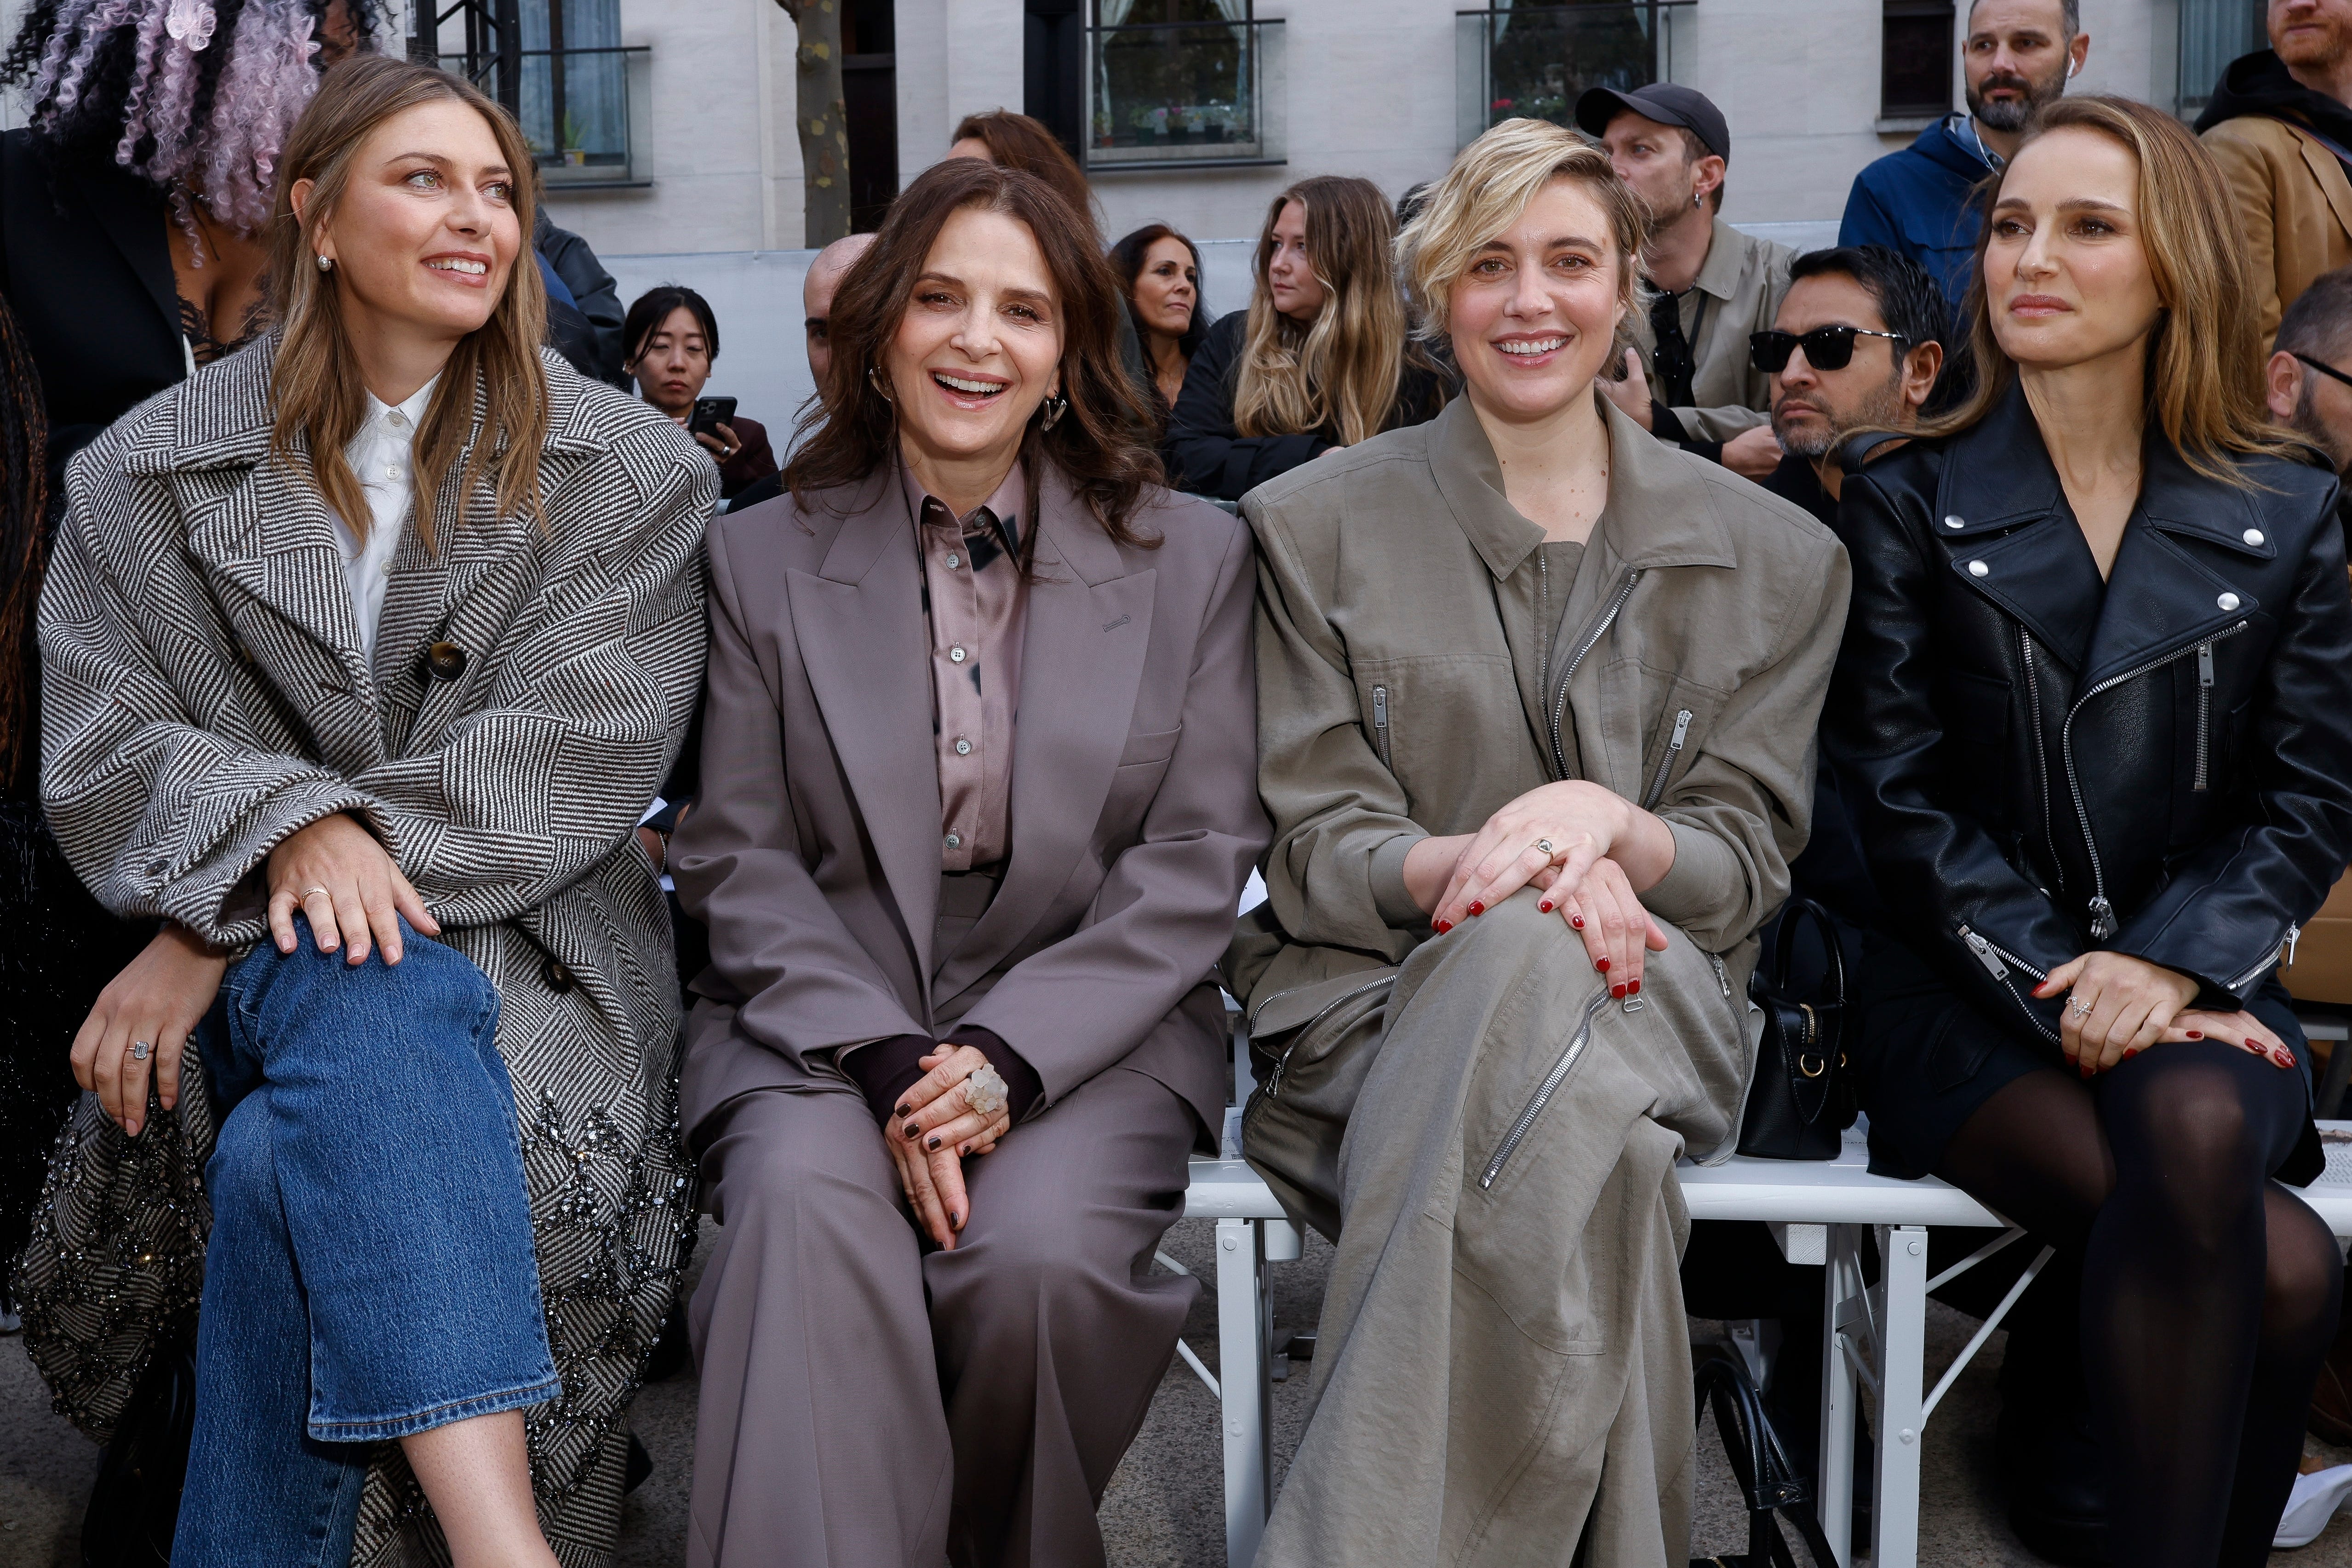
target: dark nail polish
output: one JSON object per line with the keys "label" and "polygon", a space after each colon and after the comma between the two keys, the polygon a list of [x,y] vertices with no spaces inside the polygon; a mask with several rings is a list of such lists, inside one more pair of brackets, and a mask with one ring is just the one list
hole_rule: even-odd
{"label": "dark nail polish", "polygon": [[927,1148],[930,1151],[937,1152],[941,1147],[941,1140],[935,1135],[927,1142]]}
{"label": "dark nail polish", "polygon": [[901,1103],[895,1108],[893,1114],[899,1117],[904,1117],[910,1114],[910,1107],[905,1103]]}
{"label": "dark nail polish", "polygon": [[1447,933],[1453,927],[1452,922],[1441,920],[1435,922],[1433,930],[1436,934],[1442,935]]}
{"label": "dark nail polish", "polygon": [[919,1133],[919,1128],[916,1123],[909,1121],[904,1128],[904,1135],[910,1140],[918,1137]]}
{"label": "dark nail polish", "polygon": [[1475,917],[1484,914],[1485,907],[1482,902],[1474,900],[1468,907],[1468,913]]}
{"label": "dark nail polish", "polygon": [[1608,972],[1611,966],[1611,960],[1605,957],[1596,961],[1596,970],[1604,973]]}
{"label": "dark nail polish", "polygon": [[960,1233],[965,1222],[963,1215],[959,1212],[950,1215],[951,1227]]}
{"label": "dark nail polish", "polygon": [[1628,994],[1628,987],[1621,983],[1612,987],[1611,994],[1613,999],[1623,999]]}

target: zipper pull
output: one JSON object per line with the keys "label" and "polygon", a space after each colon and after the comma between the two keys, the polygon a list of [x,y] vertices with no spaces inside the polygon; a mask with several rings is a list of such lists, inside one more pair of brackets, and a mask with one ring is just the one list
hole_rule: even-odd
{"label": "zipper pull", "polygon": [[2210,689],[2215,684],[2215,665],[2212,642],[2209,641],[2200,645],[2197,650],[2198,679],[2200,688]]}
{"label": "zipper pull", "polygon": [[1711,952],[1707,955],[1714,969],[1722,997],[1728,1000],[1732,994],[1725,964],[1719,955]]}
{"label": "zipper pull", "polygon": [[1996,981],[2005,981],[2011,972],[1985,939],[1964,925],[1958,928],[1958,933],[1966,944]]}
{"label": "zipper pull", "polygon": [[2291,924],[2284,944],[2284,967],[2292,967],[2294,962],[2295,952],[2300,931],[2299,925]]}
{"label": "zipper pull", "polygon": [[1693,710],[1685,709],[1678,710],[1675,726],[1672,731],[1668,749],[1670,753],[1678,752],[1685,745],[1688,730],[1694,717]]}
{"label": "zipper pull", "polygon": [[2096,895],[2090,900],[2088,908],[2091,918],[2090,934],[2093,940],[2103,942],[2114,937],[2118,928],[2110,901],[2103,895]]}

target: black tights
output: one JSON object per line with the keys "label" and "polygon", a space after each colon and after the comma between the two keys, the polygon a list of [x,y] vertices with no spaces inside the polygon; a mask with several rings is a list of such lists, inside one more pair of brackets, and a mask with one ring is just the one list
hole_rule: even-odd
{"label": "black tights", "polygon": [[2107,1465],[2106,1493],[2113,1561],[2143,1568],[2235,1568],[2263,1563],[2298,1466],[2308,1400],[2336,1326],[2345,1265],[2327,1226],[2268,1174],[2293,1147],[2306,1108],[2301,1078],[2216,1041],[2159,1045],[2089,1084],[2051,1069],[2033,1072],[2002,1088],[1948,1142],[1937,1173],[2082,1262],[2080,1337],[2095,1426]]}

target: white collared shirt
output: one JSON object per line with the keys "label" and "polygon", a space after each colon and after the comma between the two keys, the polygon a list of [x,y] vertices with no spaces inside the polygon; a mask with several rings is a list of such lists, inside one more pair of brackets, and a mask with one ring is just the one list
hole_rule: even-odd
{"label": "white collared shirt", "polygon": [[378,626],[386,595],[390,568],[412,507],[415,491],[411,460],[418,427],[438,379],[437,374],[398,406],[387,405],[371,394],[364,394],[369,415],[343,452],[370,504],[369,533],[363,542],[340,516],[334,520],[364,654],[373,663]]}

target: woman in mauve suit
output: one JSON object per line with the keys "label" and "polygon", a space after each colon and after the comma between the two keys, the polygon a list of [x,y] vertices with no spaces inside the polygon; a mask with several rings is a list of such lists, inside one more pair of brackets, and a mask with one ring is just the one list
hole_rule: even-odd
{"label": "woman in mauve suit", "polygon": [[904,194],[834,303],[829,383],[777,500],[717,520],[710,536],[713,638],[699,801],[674,847],[681,901],[711,933],[682,1080],[682,1124],[723,1234],[691,1308],[702,1384],[688,1554],[693,1564],[1100,1563],[1095,1506],[1171,1358],[1196,1283],[1150,1271],[1154,1247],[1180,1211],[1191,1151],[1211,1146],[1224,1107],[1223,1010],[1211,973],[1267,827],[1256,797],[1250,536],[1235,518],[1162,489],[1134,390],[1117,360],[1118,285],[1080,215],[1035,176],[963,158],[934,166]]}

